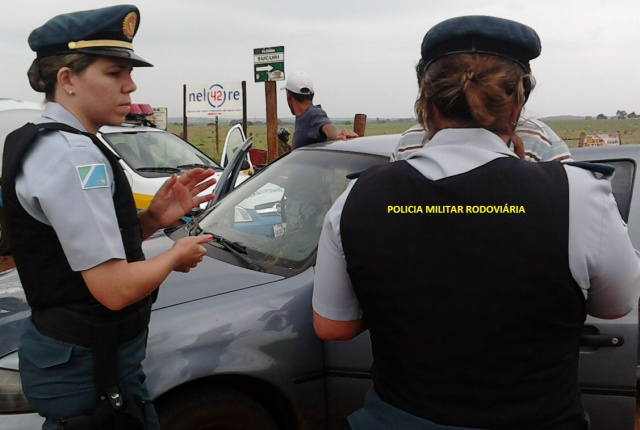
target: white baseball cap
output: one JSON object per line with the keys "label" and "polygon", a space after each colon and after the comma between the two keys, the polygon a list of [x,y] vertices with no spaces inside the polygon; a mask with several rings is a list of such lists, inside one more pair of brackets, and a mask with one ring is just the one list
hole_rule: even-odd
{"label": "white baseball cap", "polygon": [[306,95],[312,94],[314,93],[312,80],[309,75],[302,71],[295,71],[290,73],[288,77],[284,88],[294,93]]}

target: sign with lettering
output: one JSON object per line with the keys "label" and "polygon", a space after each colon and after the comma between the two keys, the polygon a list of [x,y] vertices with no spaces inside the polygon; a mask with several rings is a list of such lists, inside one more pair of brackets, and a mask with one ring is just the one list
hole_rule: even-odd
{"label": "sign with lettering", "polygon": [[235,118],[242,117],[243,112],[242,107],[243,100],[242,95],[242,82],[236,82],[232,83],[222,83],[195,85],[187,85],[186,109],[187,117],[231,117]]}
{"label": "sign with lettering", "polygon": [[285,79],[284,68],[284,49],[283,45],[278,47],[262,48],[254,49],[254,72],[255,82],[280,81]]}

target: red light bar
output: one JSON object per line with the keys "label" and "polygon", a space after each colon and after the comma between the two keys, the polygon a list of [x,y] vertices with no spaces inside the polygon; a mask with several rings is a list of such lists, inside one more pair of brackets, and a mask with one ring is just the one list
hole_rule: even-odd
{"label": "red light bar", "polygon": [[150,104],[131,104],[130,107],[130,111],[129,115],[142,116],[146,116],[153,115],[153,110]]}
{"label": "red light bar", "polygon": [[149,115],[153,115],[153,110],[150,104],[140,104],[138,105],[141,111],[142,115],[148,116]]}
{"label": "red light bar", "polygon": [[140,115],[142,114],[142,110],[140,109],[140,105],[136,104],[131,104],[130,106],[130,110],[129,115]]}
{"label": "red light bar", "polygon": [[151,105],[147,104],[130,104],[130,113],[126,116],[125,121],[130,124],[134,124],[151,126],[154,127],[152,118],[154,113]]}

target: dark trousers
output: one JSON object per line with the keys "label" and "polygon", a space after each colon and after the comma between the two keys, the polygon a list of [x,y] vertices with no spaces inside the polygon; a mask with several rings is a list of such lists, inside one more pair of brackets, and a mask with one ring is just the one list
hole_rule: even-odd
{"label": "dark trousers", "polygon": [[[58,418],[69,418],[92,412],[97,396],[93,378],[93,354],[92,349],[59,341],[44,335],[38,331],[34,324],[30,321],[22,337],[19,349],[20,372],[24,393],[39,414],[46,418],[42,430],[56,430]],[[141,364],[145,357],[147,333],[146,332],[129,341],[122,343],[118,349],[118,356],[120,380],[120,388],[125,399],[137,399],[144,402],[148,426],[148,430],[159,430],[158,418],[145,383],[145,376]]]}
{"label": "dark trousers", "polygon": [[365,404],[363,408],[355,412],[348,417],[349,423],[353,430],[396,430],[400,429],[407,430],[483,430],[481,429],[473,429],[464,427],[444,426],[416,416],[395,407],[381,400],[373,388],[371,388],[366,395]]}

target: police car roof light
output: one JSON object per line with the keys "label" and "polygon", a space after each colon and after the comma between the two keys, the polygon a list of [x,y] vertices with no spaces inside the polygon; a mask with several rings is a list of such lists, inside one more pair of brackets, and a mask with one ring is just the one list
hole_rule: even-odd
{"label": "police car roof light", "polygon": [[153,115],[153,110],[150,104],[130,104],[130,111],[129,115],[132,116],[143,116],[141,117]]}
{"label": "police car roof light", "polygon": [[139,104],[138,107],[140,108],[142,115],[148,116],[153,114],[154,113],[152,108],[151,105],[147,104]]}
{"label": "police car roof light", "polygon": [[140,109],[140,105],[136,104],[131,104],[130,107],[129,115],[136,116],[140,115],[142,114],[142,110]]}

